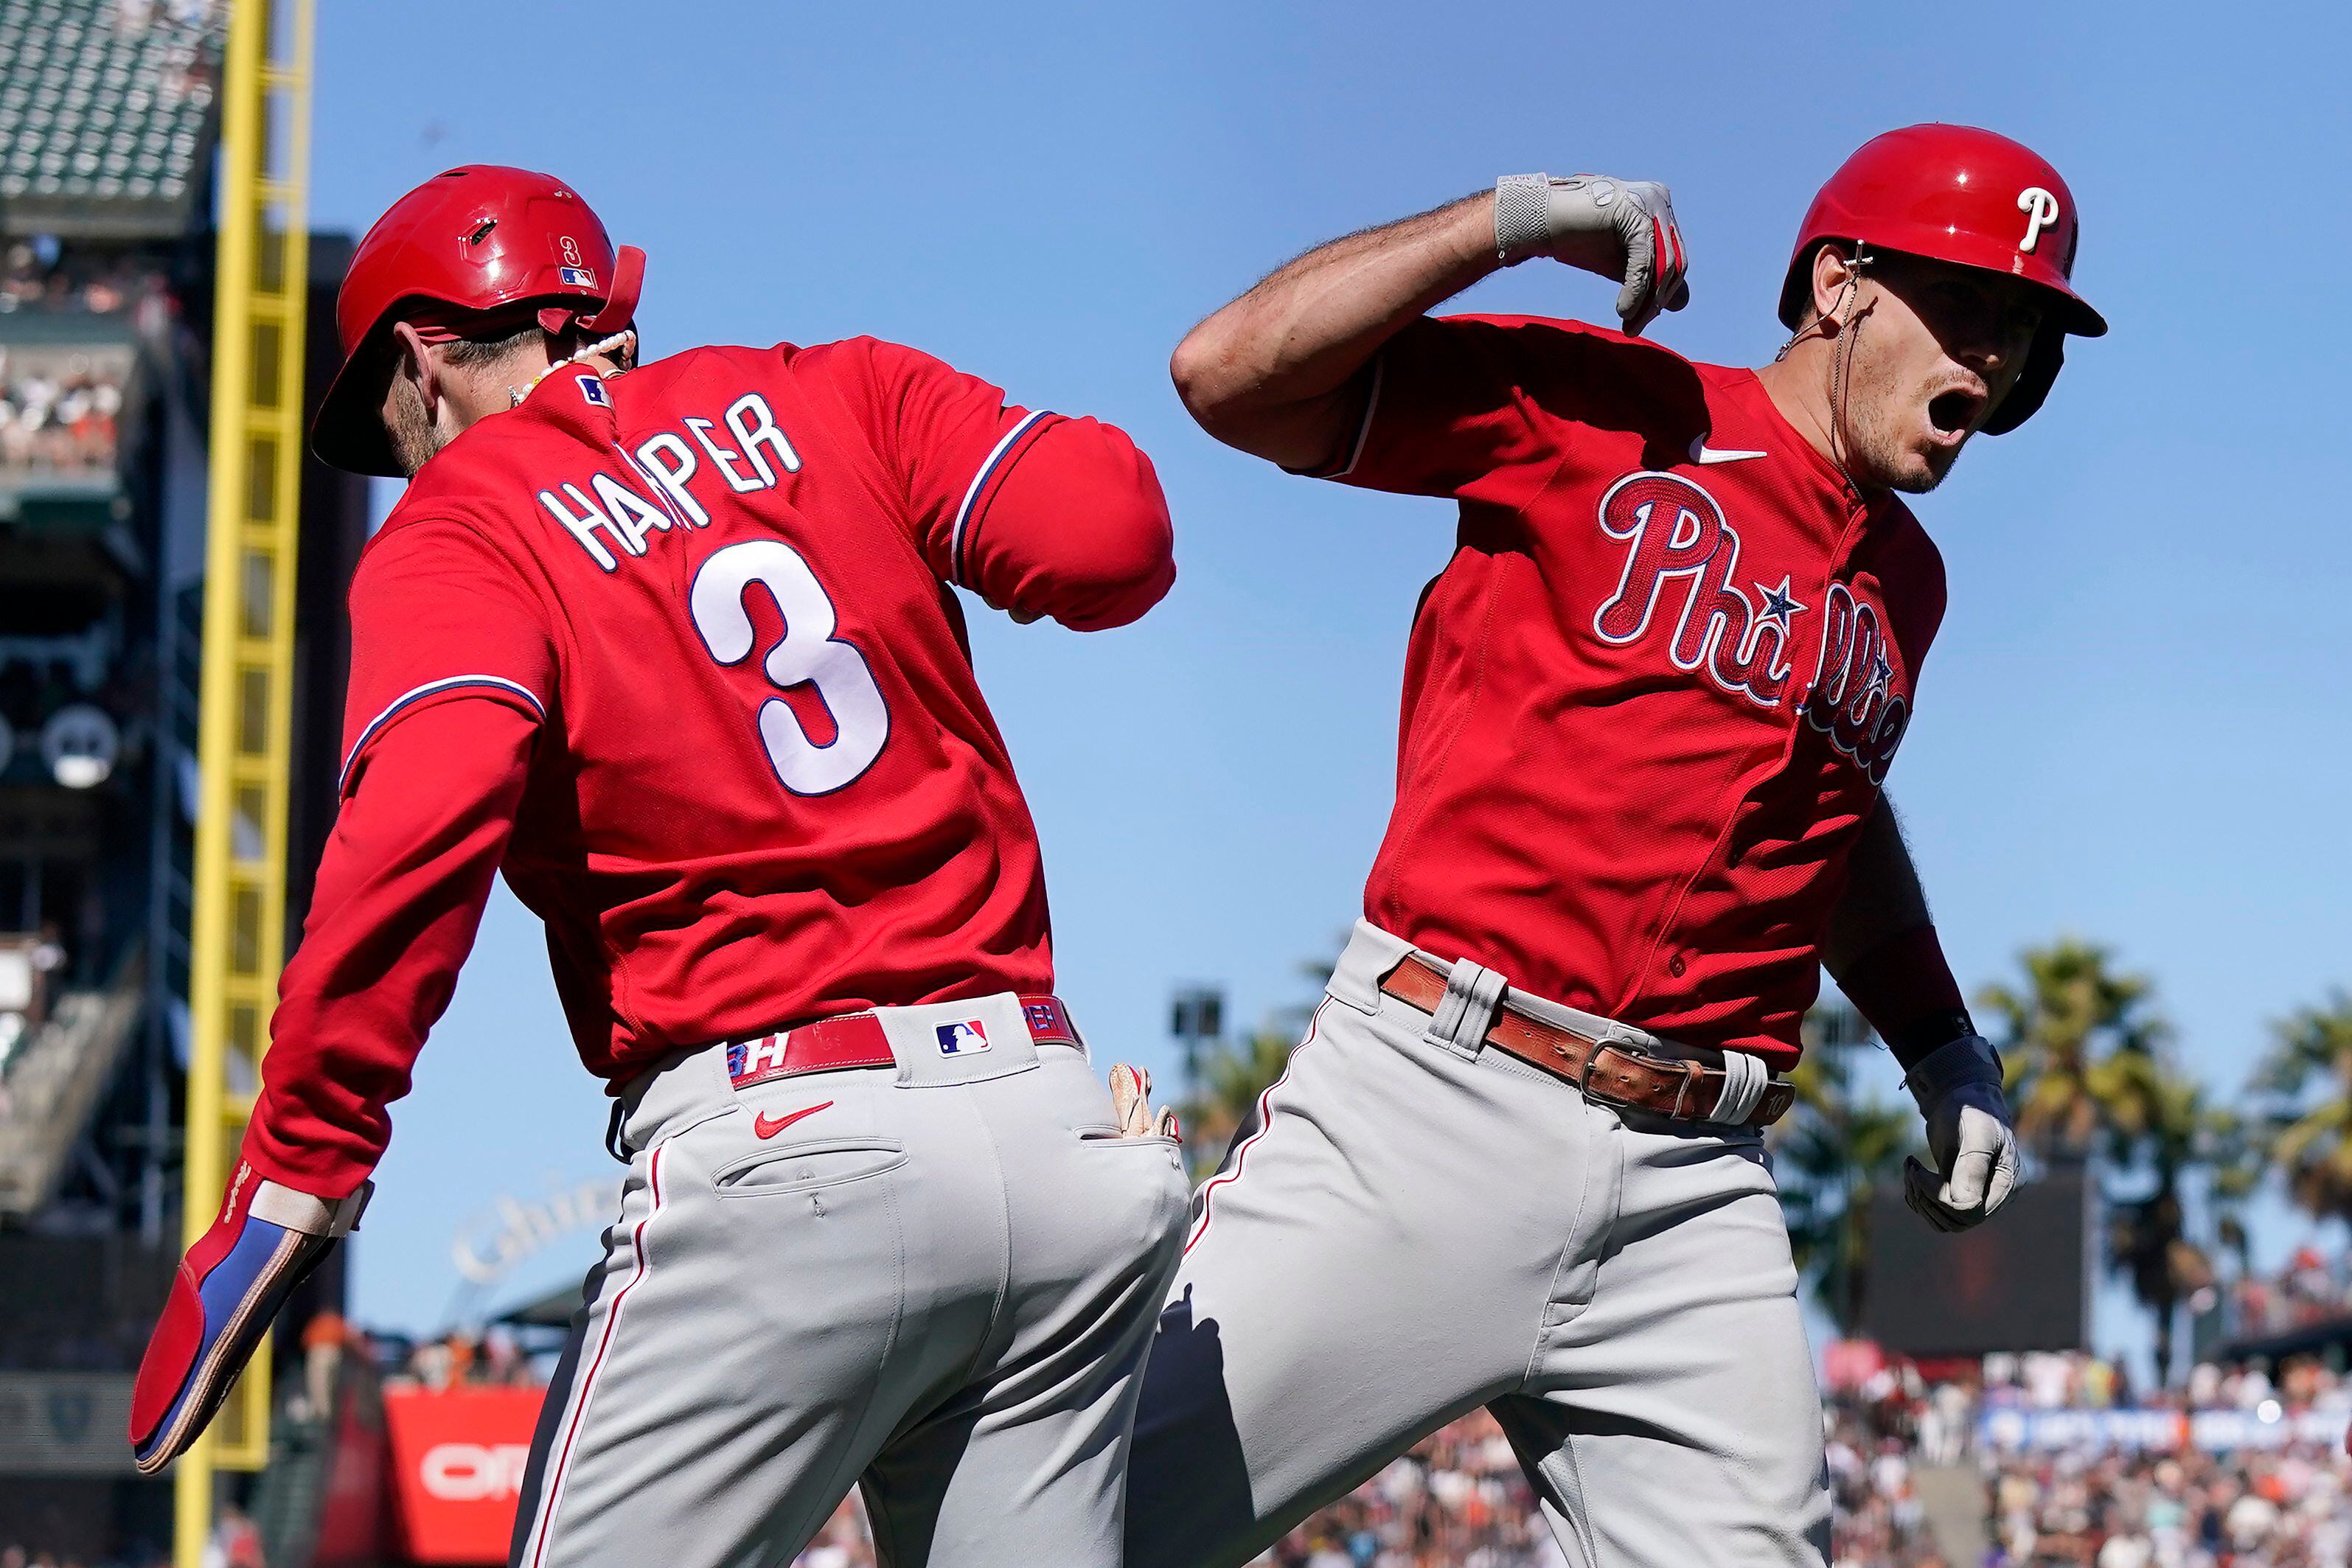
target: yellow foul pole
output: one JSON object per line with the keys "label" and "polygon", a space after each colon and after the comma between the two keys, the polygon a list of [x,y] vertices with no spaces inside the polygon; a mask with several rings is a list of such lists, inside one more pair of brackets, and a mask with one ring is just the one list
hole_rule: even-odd
{"label": "yellow foul pole", "polygon": [[[252,1105],[284,946],[290,727],[308,269],[307,196],[312,0],[231,0],[223,72],[205,583],[202,646],[190,996],[192,1031],[186,1103],[183,1235],[191,1245],[213,1221]],[[217,1469],[258,1469],[268,1451],[269,1351],[265,1341],[210,1429],[175,1468],[175,1563],[179,1568],[199,1568],[214,1511]]]}

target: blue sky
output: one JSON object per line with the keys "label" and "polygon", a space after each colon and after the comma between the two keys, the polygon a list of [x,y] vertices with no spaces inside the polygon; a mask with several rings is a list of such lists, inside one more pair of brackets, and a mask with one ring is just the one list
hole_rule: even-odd
{"label": "blue sky", "polygon": [[[1119,423],[1154,455],[1175,509],[1181,581],[1141,626],[1091,638],[980,616],[975,654],[1044,833],[1065,997],[1108,1051],[1166,1067],[1165,998],[1179,979],[1223,983],[1241,1019],[1302,998],[1299,960],[1329,952],[1352,913],[1389,804],[1399,674],[1413,597],[1450,552],[1450,507],[1297,481],[1214,445],[1184,418],[1164,371],[1189,324],[1300,248],[1535,168],[1668,181],[1693,253],[1693,305],[1655,334],[1693,357],[1751,364],[1778,347],[1771,300],[1805,201],[1843,154],[1877,131],[1931,118],[1991,125],[2057,162],[2084,214],[2077,281],[2116,329],[2076,350],[2047,408],[2019,434],[1978,442],[1919,513],[1948,557],[1952,603],[1891,789],[1905,812],[1954,966],[1969,987],[2005,971],[2019,946],[2068,930],[2100,937],[2157,979],[2189,1061],[2231,1091],[2275,1015],[2352,978],[2352,851],[2340,811],[2352,744],[2342,673],[2352,540],[2336,505],[2352,314],[2336,272],[2352,240],[2338,187],[2352,134],[2338,75],[2352,29],[2334,7],[2086,5],[1311,6],[484,5],[321,6],[313,221],[356,232],[415,182],[457,162],[509,162],[562,172],[651,261],[641,319],[652,355],[703,342],[813,341],[865,331],[913,343],[1007,386],[1018,400]],[[603,1099],[576,1063],[557,1011],[536,924],[502,893],[407,1102],[353,1265],[362,1319],[426,1329],[453,1303],[452,1235],[495,1200],[618,1173],[599,1151]],[[1467,306],[1608,319],[1608,285],[1537,263],[1482,285]],[[595,1242],[577,1230],[544,1249],[508,1290],[578,1276]]]}

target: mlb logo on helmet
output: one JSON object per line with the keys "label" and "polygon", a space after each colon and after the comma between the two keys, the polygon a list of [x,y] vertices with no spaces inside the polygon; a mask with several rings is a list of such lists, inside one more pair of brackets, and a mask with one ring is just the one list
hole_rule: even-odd
{"label": "mlb logo on helmet", "polygon": [[569,286],[592,288],[596,287],[596,277],[593,268],[579,266],[562,266],[558,268],[560,282]]}
{"label": "mlb logo on helmet", "polygon": [[949,1056],[982,1052],[991,1049],[982,1023],[977,1019],[936,1026],[935,1033],[940,1053]]}

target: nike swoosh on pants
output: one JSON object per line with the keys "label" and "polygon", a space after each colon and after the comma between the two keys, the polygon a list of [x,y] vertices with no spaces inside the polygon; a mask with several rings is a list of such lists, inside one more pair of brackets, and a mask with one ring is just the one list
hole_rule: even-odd
{"label": "nike swoosh on pants", "polygon": [[761,1113],[756,1117],[754,1130],[757,1136],[763,1140],[772,1138],[798,1121],[832,1106],[835,1103],[828,1100],[778,1117]]}

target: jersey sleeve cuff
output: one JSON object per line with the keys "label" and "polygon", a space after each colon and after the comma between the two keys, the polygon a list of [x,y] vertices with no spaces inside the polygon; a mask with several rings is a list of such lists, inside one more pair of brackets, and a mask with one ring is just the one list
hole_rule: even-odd
{"label": "jersey sleeve cuff", "polygon": [[363,1158],[348,1150],[319,1145],[298,1144],[274,1135],[263,1127],[261,1115],[257,1114],[249,1124],[238,1151],[238,1159],[264,1177],[291,1190],[331,1203],[339,1203],[356,1191],[372,1176],[377,1158]]}
{"label": "jersey sleeve cuff", "polygon": [[988,507],[1021,455],[1030,449],[1045,432],[1065,421],[1065,416],[1041,410],[1027,413],[1001,437],[979,467],[959,507],[950,530],[949,545],[951,581],[978,591],[971,579],[970,563],[975,541]]}

